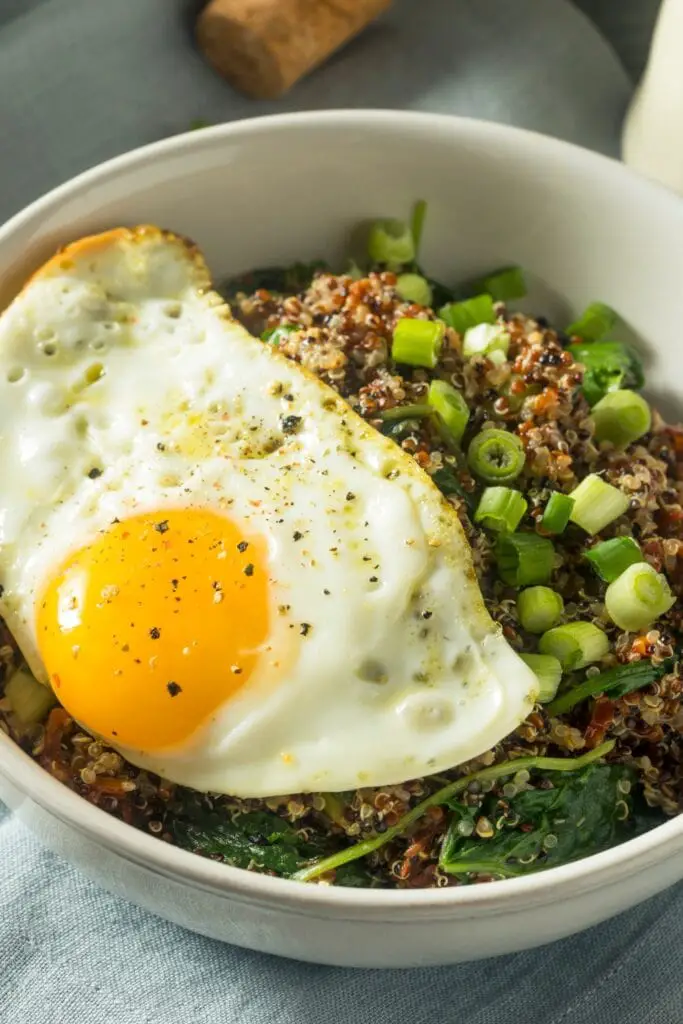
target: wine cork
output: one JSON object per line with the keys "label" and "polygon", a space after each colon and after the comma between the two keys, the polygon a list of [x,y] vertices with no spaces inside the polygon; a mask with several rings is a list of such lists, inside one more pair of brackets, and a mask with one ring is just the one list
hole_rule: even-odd
{"label": "wine cork", "polygon": [[389,6],[393,0],[212,0],[199,16],[196,32],[198,44],[211,64],[237,89],[253,98],[275,98],[286,92],[292,85],[356,35]]}

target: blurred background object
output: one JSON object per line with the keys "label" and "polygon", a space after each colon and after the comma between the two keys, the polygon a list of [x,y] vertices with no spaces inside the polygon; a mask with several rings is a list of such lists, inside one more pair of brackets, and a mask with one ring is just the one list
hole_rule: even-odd
{"label": "blurred background object", "polygon": [[683,42],[683,0],[663,0],[646,69],[626,118],[623,142],[623,155],[625,162],[641,173],[683,194],[683,61],[680,56]]}
{"label": "blurred background object", "polygon": [[199,46],[215,69],[244,94],[257,98],[277,98],[291,88],[297,81],[357,35],[371,22],[389,7],[392,0],[211,0],[198,16],[196,36]]}
{"label": "blurred background object", "polygon": [[[214,72],[195,42],[196,21],[205,4],[195,0],[0,0],[0,221],[42,193],[88,167],[134,147],[188,129],[196,119],[214,123],[273,112],[346,107],[386,107],[475,116],[545,132],[615,156],[619,155],[621,124],[633,90],[633,80],[617,55],[623,51],[636,64],[647,50],[653,0],[581,0],[581,8],[566,0],[397,0],[356,38],[276,100],[246,99]],[[586,15],[593,10],[602,20],[603,34]],[[634,44],[636,24],[642,29],[640,46]]]}

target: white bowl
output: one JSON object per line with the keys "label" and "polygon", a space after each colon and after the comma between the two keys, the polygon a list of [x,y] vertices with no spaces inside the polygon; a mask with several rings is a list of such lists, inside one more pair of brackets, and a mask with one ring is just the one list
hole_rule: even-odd
{"label": "white bowl", "polygon": [[[678,334],[680,283],[683,272],[683,203],[614,162],[558,141],[492,124],[430,115],[377,112],[331,112],[263,118],[180,136],[137,151],[92,170],[39,201],[0,229],[0,305],[56,246],[83,234],[123,223],[154,222],[193,237],[204,251],[217,278],[258,265],[318,257],[342,257],[349,231],[363,218],[405,215],[416,197],[430,202],[423,261],[435,276],[454,281],[508,262],[526,267],[533,284],[530,307],[565,322],[569,313],[597,297],[617,308],[646,351],[649,390],[669,412],[683,386]],[[610,851],[537,875],[479,886],[427,891],[369,891],[310,886],[236,870],[169,846],[106,815],[55,781],[0,732],[0,796],[45,843],[103,886],[176,923],[227,942],[285,956],[329,964],[390,967],[449,963],[516,951],[566,936],[626,909],[683,877],[683,816]]]}

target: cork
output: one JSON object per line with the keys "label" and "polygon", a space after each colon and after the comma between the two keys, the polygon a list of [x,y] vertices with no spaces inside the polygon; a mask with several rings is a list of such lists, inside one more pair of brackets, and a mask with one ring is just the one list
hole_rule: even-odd
{"label": "cork", "polygon": [[196,31],[198,45],[214,68],[237,89],[250,97],[267,99],[280,97],[301,78],[359,33],[391,4],[393,0],[212,0],[199,16]]}

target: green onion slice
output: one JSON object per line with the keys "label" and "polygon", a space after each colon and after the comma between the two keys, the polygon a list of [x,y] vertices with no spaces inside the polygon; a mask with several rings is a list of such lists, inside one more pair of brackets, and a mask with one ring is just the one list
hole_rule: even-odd
{"label": "green onion slice", "polygon": [[549,499],[540,522],[541,529],[546,533],[553,535],[558,535],[562,533],[568,524],[575,500],[569,496],[559,492],[553,492]]}
{"label": "green onion slice", "polygon": [[607,441],[620,448],[625,447],[640,438],[651,429],[651,411],[647,402],[636,392],[629,390],[617,390],[609,392],[593,406],[591,414],[595,425],[595,437],[598,442]]}
{"label": "green onion slice", "polygon": [[555,627],[544,633],[539,642],[539,653],[557,656],[564,670],[570,671],[582,668],[603,658],[609,651],[609,641],[607,635],[599,628],[590,622],[577,622]]}
{"label": "green onion slice", "polygon": [[503,533],[498,538],[495,549],[495,554],[499,575],[504,582],[512,586],[523,586],[546,583],[552,575],[555,554],[553,546],[549,540],[532,533]]}
{"label": "green onion slice", "polygon": [[394,265],[400,265],[411,263],[415,258],[415,246],[413,232],[404,222],[394,219],[386,219],[375,222],[370,229],[367,246],[368,255],[373,263],[380,263]]}
{"label": "green onion slice", "polygon": [[521,591],[517,598],[517,610],[519,621],[524,629],[532,633],[544,633],[558,624],[564,610],[564,603],[560,594],[545,586],[533,586]]}
{"label": "green onion slice", "polygon": [[445,381],[439,380],[434,380],[430,383],[427,400],[455,443],[459,443],[462,438],[470,416],[470,410],[461,393]]}
{"label": "green onion slice", "polygon": [[604,303],[595,302],[590,304],[579,318],[567,327],[566,332],[570,337],[577,336],[588,342],[598,341],[614,328],[618,320],[616,312]]}
{"label": "green onion slice", "polygon": [[386,422],[393,421],[398,421],[406,419],[420,419],[431,415],[432,411],[431,407],[426,404],[413,403],[401,406],[397,406],[380,411],[378,415],[380,419]]}
{"label": "green onion slice", "polygon": [[450,303],[442,307],[439,312],[439,316],[451,327],[463,336],[469,328],[482,323],[494,324],[497,319],[491,296],[487,294],[482,294],[460,302]]}
{"label": "green onion slice", "polygon": [[502,486],[486,487],[483,492],[474,517],[475,522],[487,528],[500,532],[514,532],[528,508],[528,504],[519,491]]}
{"label": "green onion slice", "polygon": [[675,598],[665,577],[657,572],[649,563],[641,562],[630,565],[608,586],[605,596],[605,605],[608,615],[619,629],[630,632],[645,629],[674,605]]}
{"label": "green onion slice", "polygon": [[629,508],[629,498],[619,490],[605,481],[596,474],[588,474],[574,490],[571,494],[574,504],[569,519],[593,536],[622,515]]}
{"label": "green onion slice", "polygon": [[480,432],[470,443],[467,454],[468,465],[474,474],[487,483],[507,483],[517,478],[524,467],[526,458],[524,448],[519,436],[497,428],[489,428]]}
{"label": "green onion slice", "polygon": [[38,682],[28,671],[20,668],[11,677],[5,686],[4,695],[9,703],[11,710],[24,726],[34,725],[44,720],[48,712],[56,702],[56,698],[51,688]]}
{"label": "green onion slice", "polygon": [[430,308],[432,301],[432,289],[428,281],[421,275],[414,273],[406,273],[398,276],[396,284],[396,291],[402,300],[416,304]]}
{"label": "green onion slice", "polygon": [[266,341],[273,345],[278,345],[287,338],[288,335],[302,329],[301,325],[289,324],[283,324],[276,327],[268,329],[262,333],[261,340]]}
{"label": "green onion slice", "polygon": [[542,703],[552,701],[556,694],[562,677],[562,667],[558,659],[552,655],[532,654],[522,654],[521,658],[535,674],[539,683],[538,701]]}
{"label": "green onion slice", "polygon": [[643,555],[637,542],[630,537],[618,537],[597,544],[585,552],[585,557],[592,565],[602,580],[609,583],[617,579],[630,565],[643,562]]}
{"label": "green onion slice", "polygon": [[437,364],[445,332],[444,322],[409,318],[402,318],[395,325],[393,334],[391,355],[394,361],[414,366],[429,368],[434,368]]}
{"label": "green onion slice", "polygon": [[463,357],[470,358],[480,355],[488,355],[498,351],[507,357],[510,341],[510,334],[499,324],[482,323],[466,329],[463,340]]}

